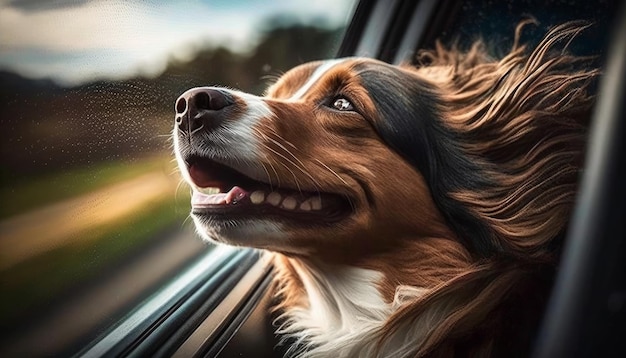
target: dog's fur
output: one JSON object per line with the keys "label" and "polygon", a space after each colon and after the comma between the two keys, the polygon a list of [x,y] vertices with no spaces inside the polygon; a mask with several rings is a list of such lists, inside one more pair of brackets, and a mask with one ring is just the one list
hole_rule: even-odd
{"label": "dog's fur", "polygon": [[[270,250],[274,257],[277,304],[277,332],[289,346],[287,354],[308,357],[519,356],[529,351],[551,282],[562,236],[574,201],[585,143],[586,123],[593,100],[587,88],[598,73],[584,59],[565,54],[564,47],[585,26],[571,23],[553,28],[532,52],[517,42],[523,24],[518,27],[511,52],[500,60],[490,58],[480,41],[466,51],[441,47],[422,53],[420,66],[393,66],[370,59],[354,58],[304,64],[288,72],[259,97],[224,88],[200,88],[187,91],[177,102],[177,123],[174,133],[176,153],[182,174],[194,190],[192,216],[201,235],[211,241]],[[209,185],[222,190],[211,198],[198,192]],[[268,203],[271,190],[292,201]],[[263,192],[263,203],[252,204],[252,192]],[[314,198],[321,198],[322,209],[313,207]]]}

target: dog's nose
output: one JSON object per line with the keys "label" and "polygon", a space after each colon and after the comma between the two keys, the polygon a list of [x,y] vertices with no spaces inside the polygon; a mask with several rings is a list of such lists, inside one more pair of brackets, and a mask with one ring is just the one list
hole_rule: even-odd
{"label": "dog's nose", "polygon": [[176,123],[181,130],[191,133],[198,129],[203,128],[207,130],[211,130],[217,127],[221,122],[223,117],[219,112],[224,108],[234,103],[232,96],[225,92],[218,89],[210,88],[194,88],[182,94],[176,101]]}

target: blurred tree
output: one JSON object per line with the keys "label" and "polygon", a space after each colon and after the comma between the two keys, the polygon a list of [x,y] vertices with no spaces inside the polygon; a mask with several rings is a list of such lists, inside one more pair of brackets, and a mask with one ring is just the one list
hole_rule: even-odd
{"label": "blurred tree", "polygon": [[24,177],[114,158],[131,159],[144,153],[169,150],[168,135],[171,130],[174,102],[183,91],[196,86],[221,85],[261,95],[271,76],[276,76],[301,63],[334,56],[338,48],[343,30],[288,22],[283,18],[274,18],[267,21],[258,45],[247,53],[238,53],[224,47],[201,48],[188,63],[171,59],[163,73],[155,78],[138,77],[120,81],[100,81],[71,88],[64,88],[48,80],[31,80],[12,73],[0,72],[0,125],[3,129],[0,133],[0,184],[7,184]]}

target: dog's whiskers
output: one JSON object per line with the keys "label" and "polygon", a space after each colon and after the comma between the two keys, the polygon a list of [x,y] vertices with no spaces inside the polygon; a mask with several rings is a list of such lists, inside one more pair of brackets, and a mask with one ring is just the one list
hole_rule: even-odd
{"label": "dog's whiskers", "polygon": [[[319,189],[320,185],[319,183],[306,169],[305,171],[306,166],[295,154],[279,142],[271,138],[265,137],[278,146],[286,152],[297,161],[301,165],[295,165],[295,167],[301,171],[304,175],[308,177],[314,186],[316,191],[319,195],[320,191]],[[270,132],[274,135],[280,140],[291,146],[296,150],[300,150],[296,146],[291,143],[278,134],[274,129],[270,128]]]}
{"label": "dog's whiskers", "polygon": [[[266,159],[267,163],[271,168],[276,178],[277,183],[277,187],[280,187],[280,177],[276,169],[269,158],[266,155]],[[273,187],[270,188],[273,190]]]}
{"label": "dog's whiskers", "polygon": [[[269,186],[270,184],[270,188],[273,192],[273,188],[272,179],[266,165],[262,162],[260,163],[267,176],[268,182]],[[269,159],[268,159],[267,155],[264,155],[265,159],[265,161],[269,163]]]}
{"label": "dog's whiskers", "polygon": [[278,141],[271,138],[263,134],[263,137],[271,141],[282,149],[288,154],[292,157],[301,165],[296,167],[301,171],[310,179],[312,183],[315,187],[317,192],[319,192],[319,182],[312,177],[309,172],[305,170],[306,166],[296,155],[282,144],[282,142],[290,146],[295,150],[299,151],[299,148],[279,134],[274,128],[264,124],[264,129],[266,129],[273,135],[278,139]]}
{"label": "dog's whiskers", "polygon": [[347,186],[350,186],[342,177],[324,163],[318,159],[316,157],[315,161],[322,165],[322,166],[330,172],[340,180],[343,181],[341,182]]}
{"label": "dog's whiskers", "polygon": [[[280,153],[263,142],[262,144],[264,147],[284,160],[300,171],[311,181],[314,186],[317,193],[319,193],[319,183],[302,167],[284,155]],[[264,139],[268,140],[278,146],[286,152],[303,166],[305,165],[295,155],[279,142],[271,138],[270,138],[259,130],[255,128],[254,131],[260,136]],[[286,168],[293,176],[299,191],[301,194],[302,192],[301,188],[298,182],[298,179],[294,172],[284,163],[280,160],[277,161]]]}
{"label": "dog's whiskers", "polygon": [[179,200],[178,199],[178,195],[179,191],[182,187],[183,183],[185,183],[184,179],[181,178],[178,183],[175,192],[175,201]]}
{"label": "dog's whiskers", "polygon": [[265,125],[264,128],[266,128],[274,135],[280,140],[293,148],[297,150],[299,150],[294,144],[287,140],[282,136],[272,127]]}
{"label": "dog's whiskers", "polygon": [[[297,177],[293,171],[289,168],[289,166],[284,163],[280,160],[277,160],[277,163],[281,164],[286,169],[291,173],[294,179],[296,185],[299,192],[302,193],[302,191]],[[294,164],[290,160],[267,145],[266,144],[262,144],[264,147],[270,151],[288,162]]]}
{"label": "dog's whiskers", "polygon": [[187,215],[186,217],[181,224],[180,228],[184,228],[186,224],[190,221],[191,218],[192,220],[191,214]]}

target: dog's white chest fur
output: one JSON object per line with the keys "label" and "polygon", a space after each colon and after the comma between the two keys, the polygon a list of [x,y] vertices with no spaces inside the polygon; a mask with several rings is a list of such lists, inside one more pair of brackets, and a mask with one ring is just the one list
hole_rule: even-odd
{"label": "dog's white chest fur", "polygon": [[385,302],[377,288],[382,276],[378,271],[344,266],[334,266],[310,264],[296,265],[296,270],[301,279],[307,294],[309,306],[289,309],[285,314],[285,320],[278,332],[306,343],[307,348],[306,352],[290,352],[300,357],[345,357],[366,347],[357,347],[357,345],[370,345],[368,341],[363,338],[371,335],[382,326],[392,312],[392,305]]}

